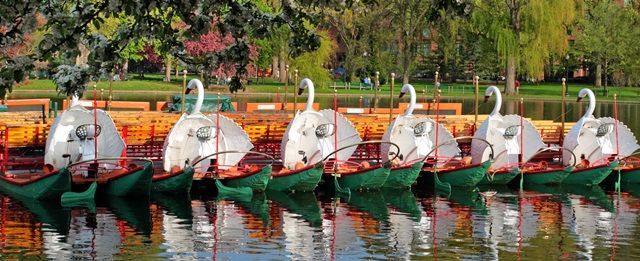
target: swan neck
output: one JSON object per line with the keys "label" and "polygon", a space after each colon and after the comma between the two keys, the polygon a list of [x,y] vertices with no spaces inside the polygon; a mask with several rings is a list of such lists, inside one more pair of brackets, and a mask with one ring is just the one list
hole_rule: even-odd
{"label": "swan neck", "polygon": [[78,94],[74,93],[71,98],[71,103],[70,107],[72,107],[79,104],[79,99]]}
{"label": "swan neck", "polygon": [[588,117],[593,114],[595,110],[596,100],[595,96],[593,92],[589,90],[587,93],[587,94],[589,98],[589,103],[588,108],[583,117]]}
{"label": "swan neck", "polygon": [[204,99],[204,88],[202,83],[198,80],[195,79],[190,81],[187,87],[188,88],[192,89],[194,84],[196,88],[198,93],[197,98],[192,114],[196,113],[200,113],[201,109]]}
{"label": "swan neck", "polygon": [[495,90],[492,93],[496,96],[496,100],[493,111],[492,110],[491,115],[498,115],[501,108],[502,100],[501,94],[498,88],[496,87],[491,87]]}
{"label": "swan neck", "polygon": [[307,83],[308,95],[305,111],[311,111],[313,110],[314,94],[315,94],[314,85],[311,83]]}
{"label": "swan neck", "polygon": [[408,85],[409,92],[410,96],[410,100],[408,108],[405,111],[405,116],[411,116],[415,108],[416,102],[416,95],[414,87],[410,85]]}

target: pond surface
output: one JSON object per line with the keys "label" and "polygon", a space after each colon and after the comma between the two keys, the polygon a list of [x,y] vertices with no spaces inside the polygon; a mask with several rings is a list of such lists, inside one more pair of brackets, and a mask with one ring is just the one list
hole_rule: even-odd
{"label": "pond surface", "polygon": [[266,259],[326,260],[333,259],[421,259],[428,258],[485,260],[502,259],[509,260],[524,259],[529,260],[558,259],[583,260],[592,259],[601,260],[610,258],[624,260],[640,258],[639,191],[629,191],[618,194],[605,192],[601,187],[587,188],[536,187],[521,192],[503,187],[474,190],[455,190],[449,197],[435,196],[427,192],[391,191],[354,193],[349,199],[338,199],[311,193],[254,195],[252,199],[218,199],[201,195],[183,196],[152,195],[150,199],[101,199],[94,208],[62,208],[56,204],[14,199],[0,194],[0,259],[177,259],[235,260]]}

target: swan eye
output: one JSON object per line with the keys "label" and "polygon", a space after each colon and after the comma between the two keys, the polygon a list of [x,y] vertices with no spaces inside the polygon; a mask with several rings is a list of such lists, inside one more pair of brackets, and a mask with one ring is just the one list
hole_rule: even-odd
{"label": "swan eye", "polygon": [[200,127],[196,132],[196,137],[201,140],[210,140],[213,135],[214,130],[215,132],[215,127],[211,126],[206,126],[204,127]]}
{"label": "swan eye", "polygon": [[596,137],[602,137],[612,132],[614,128],[614,124],[612,123],[604,123],[599,126],[596,133]]}
{"label": "swan eye", "polygon": [[88,124],[85,124],[78,126],[75,131],[76,136],[82,140],[86,140],[85,139],[99,136],[101,132],[101,127],[100,125]]}
{"label": "swan eye", "polygon": [[318,138],[325,138],[330,136],[334,134],[334,124],[330,123],[325,123],[327,124],[322,124],[317,127],[316,126],[315,133]]}
{"label": "swan eye", "polygon": [[520,126],[516,125],[512,125],[514,126],[508,126],[510,127],[506,128],[505,132],[503,135],[504,138],[507,139],[511,139],[517,135],[518,135],[519,129]]}

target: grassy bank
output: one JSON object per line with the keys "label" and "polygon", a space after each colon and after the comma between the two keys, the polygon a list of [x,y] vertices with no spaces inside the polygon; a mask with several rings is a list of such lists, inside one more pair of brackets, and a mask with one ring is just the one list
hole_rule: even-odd
{"label": "grassy bank", "polygon": [[[165,96],[181,93],[182,79],[174,79],[170,82],[162,81],[163,75],[148,75],[143,79],[134,79],[126,81],[119,81],[113,82],[113,88],[115,95],[114,99],[133,97],[137,100],[144,99],[145,95],[159,96]],[[517,99],[521,97],[529,99],[561,100],[561,85],[557,83],[543,83],[541,84],[523,84],[518,95],[505,97],[509,99]],[[48,80],[31,80],[15,87],[11,98],[21,98],[56,97],[54,81]],[[583,88],[590,88],[595,92],[599,100],[612,100],[614,94],[618,95],[619,100],[632,101],[640,101],[640,88],[628,87],[609,87],[609,97],[602,96],[602,88],[595,88],[590,85],[568,83],[569,95],[575,97],[578,91]],[[452,84],[442,83],[441,88],[443,97],[473,97],[474,93],[473,86],[468,83],[460,83]],[[264,82],[249,84],[245,93],[241,92],[237,95],[249,94],[274,93],[283,93],[285,89],[284,84],[268,80]],[[350,89],[343,88],[344,83],[338,83],[339,87],[335,89],[340,94],[371,96],[375,94],[374,90],[365,88],[360,89],[358,84],[354,83]],[[433,97],[434,85],[423,81],[412,82],[420,99]],[[324,84],[316,85],[316,94],[331,94],[335,91],[331,84]],[[106,97],[109,86],[109,82],[97,82],[98,96],[101,90]],[[390,92],[390,85],[382,85],[378,94],[388,96]],[[227,86],[219,86],[215,90],[228,95]],[[401,90],[401,83],[396,83],[394,90],[396,94]],[[489,83],[481,83],[480,89],[481,95]],[[290,84],[287,91],[292,92],[296,89],[294,84]]]}

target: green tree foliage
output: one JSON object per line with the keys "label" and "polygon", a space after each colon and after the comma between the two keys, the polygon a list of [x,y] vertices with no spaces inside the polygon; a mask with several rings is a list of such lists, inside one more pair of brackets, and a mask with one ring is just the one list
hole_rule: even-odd
{"label": "green tree foliage", "polygon": [[505,89],[505,94],[515,94],[515,81],[517,68],[523,74],[536,79],[542,78],[546,61],[554,54],[559,54],[561,58],[568,48],[567,31],[568,27],[573,24],[578,9],[577,0],[558,1],[554,0],[477,0],[471,21],[476,25],[475,31],[478,35],[490,39],[495,47],[501,63],[506,64],[505,68],[507,76],[507,81]]}
{"label": "green tree foliage", "polygon": [[[156,0],[136,1],[114,0],[86,0],[70,1],[54,0],[48,1],[27,0],[23,1],[0,1],[0,8],[0,88],[1,92],[9,91],[14,82],[23,80],[26,73],[35,60],[48,60],[60,57],[70,60],[78,54],[78,47],[81,42],[90,50],[89,70],[91,75],[98,75],[100,71],[111,71],[120,59],[120,55],[134,39],[152,39],[160,41],[163,50],[188,63],[188,57],[185,57],[182,39],[192,39],[210,31],[212,16],[220,20],[216,25],[220,31],[231,34],[237,42],[218,54],[218,61],[235,64],[237,70],[230,85],[231,92],[242,88],[240,77],[246,74],[246,66],[250,63],[248,42],[251,38],[260,39],[267,37],[272,26],[287,26],[291,31],[292,39],[288,43],[294,56],[319,47],[319,37],[305,28],[305,22],[312,21],[313,17],[301,11],[312,6],[321,8],[343,5],[343,1],[282,1],[282,11],[275,15],[260,11],[252,1],[218,0],[189,1]],[[23,36],[37,30],[37,15],[42,15],[46,20],[44,27],[46,33],[34,53],[15,57],[5,56],[3,51],[23,42]],[[88,27],[91,25],[98,29],[111,17],[127,17],[128,22],[119,24],[116,35],[111,39],[97,32],[91,33]],[[185,29],[181,30],[172,25],[175,20],[185,21]]]}
{"label": "green tree foliage", "polygon": [[324,83],[329,83],[331,80],[330,73],[323,65],[328,62],[336,46],[335,42],[330,38],[328,32],[319,32],[321,42],[320,46],[317,50],[303,54],[293,60],[290,68],[294,68],[298,70],[298,75],[302,78],[310,78],[317,84],[320,86]]}
{"label": "green tree foliage", "polygon": [[589,59],[596,64],[601,66],[603,70],[605,81],[605,94],[609,75],[613,72],[619,72],[632,82],[637,82],[640,77],[640,73],[638,61],[640,57],[640,48],[637,41],[640,39],[640,18],[637,11],[630,6],[623,7],[609,0],[602,1],[587,1],[585,16],[579,20],[575,43],[574,47],[577,54]]}

